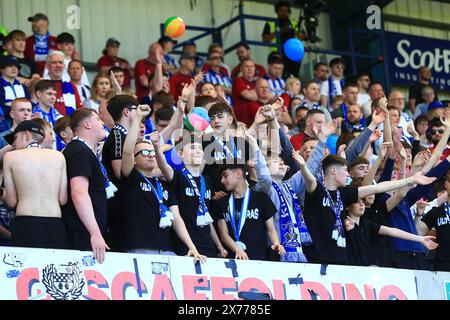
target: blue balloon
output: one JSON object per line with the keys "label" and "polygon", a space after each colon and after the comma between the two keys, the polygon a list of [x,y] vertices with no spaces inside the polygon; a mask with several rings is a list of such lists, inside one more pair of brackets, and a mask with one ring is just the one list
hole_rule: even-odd
{"label": "blue balloon", "polygon": [[303,59],[304,55],[304,46],[302,42],[298,39],[296,38],[292,38],[285,42],[284,47],[284,51],[286,56],[291,60],[295,62],[299,62]]}

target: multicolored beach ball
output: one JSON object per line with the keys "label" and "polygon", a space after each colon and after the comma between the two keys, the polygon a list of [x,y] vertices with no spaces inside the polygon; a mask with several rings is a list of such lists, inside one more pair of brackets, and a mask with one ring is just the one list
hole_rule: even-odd
{"label": "multicolored beach ball", "polygon": [[172,38],[177,38],[182,37],[185,31],[185,24],[183,20],[179,17],[173,16],[168,19],[165,23],[165,34],[168,36]]}

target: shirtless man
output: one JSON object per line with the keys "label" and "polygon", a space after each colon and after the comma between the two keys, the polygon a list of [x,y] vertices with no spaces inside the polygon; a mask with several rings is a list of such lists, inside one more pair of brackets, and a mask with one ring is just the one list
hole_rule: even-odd
{"label": "shirtless man", "polygon": [[40,144],[43,140],[45,135],[43,127],[31,120],[25,120],[19,124],[13,132],[5,136],[5,140],[17,149],[6,154],[4,158],[4,172],[6,199],[8,206],[16,209],[16,217],[13,222],[11,242],[13,246],[64,249],[68,248],[65,226],[61,218],[61,206],[65,204],[68,198],[67,189],[66,161],[61,153],[47,149],[41,149]]}

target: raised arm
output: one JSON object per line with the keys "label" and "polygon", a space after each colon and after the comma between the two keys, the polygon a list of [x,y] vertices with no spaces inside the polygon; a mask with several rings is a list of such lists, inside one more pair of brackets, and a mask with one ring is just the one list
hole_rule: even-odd
{"label": "raised arm", "polygon": [[438,247],[437,243],[433,242],[433,240],[437,239],[433,236],[421,236],[406,232],[402,230],[396,228],[392,228],[384,226],[381,226],[379,233],[381,235],[398,238],[410,241],[412,241],[420,243],[426,247],[427,249],[432,250]]}
{"label": "raised arm", "polygon": [[257,182],[254,188],[257,191],[263,192],[269,195],[272,185],[272,179],[268,168],[267,163],[262,153],[257,144],[257,140],[250,135],[246,135],[251,149],[250,153],[254,155],[254,162],[256,174]]}
{"label": "raised arm", "polygon": [[132,124],[129,130],[124,143],[122,160],[121,167],[121,171],[124,177],[128,177],[134,167],[135,162],[134,151],[135,146],[137,139],[141,121],[150,113],[150,107],[147,105],[139,105],[136,111],[136,115],[133,120]]}
{"label": "raised arm", "polygon": [[393,144],[389,142],[384,142],[380,150],[380,154],[374,164],[370,169],[369,173],[365,176],[363,180],[362,185],[363,186],[371,185],[375,177],[379,167],[384,159],[386,155],[388,147],[389,147]]}
{"label": "raised arm", "polygon": [[186,100],[183,100],[183,94],[182,97],[178,100],[177,104],[177,108],[174,113],[169,123],[160,133],[161,137],[162,137],[164,142],[166,143],[168,141],[172,138],[172,134],[176,134],[179,133],[182,128],[183,124],[184,114],[186,106]]}
{"label": "raised arm", "polygon": [[364,198],[370,195],[375,194],[391,191],[405,187],[412,187],[416,184],[425,185],[429,185],[437,179],[424,176],[423,172],[418,172],[412,177],[410,177],[396,181],[388,181],[384,182],[374,185],[366,186],[358,188],[358,198]]}
{"label": "raised arm", "polygon": [[302,156],[300,156],[297,152],[293,151],[292,154],[293,158],[298,162],[299,166],[304,178],[305,178],[306,185],[306,189],[308,193],[312,193],[317,187],[317,181],[313,174],[311,172],[306,164],[306,163]]}
{"label": "raised arm", "polygon": [[[151,91],[150,89],[151,94],[155,94],[163,90],[163,64],[164,53],[162,48],[158,45],[156,50],[155,57],[155,70],[153,79],[151,85]],[[143,75],[140,77],[145,77],[146,83],[147,83],[146,87],[148,87],[148,80],[147,75]]]}
{"label": "raised arm", "polygon": [[423,170],[426,174],[430,169],[434,167],[435,163],[439,160],[442,154],[442,153],[447,145],[448,140],[450,136],[450,111],[446,111],[445,114],[445,119],[441,118],[441,122],[445,125],[446,129],[442,137],[433,152],[430,161],[424,166]]}
{"label": "raised arm", "polygon": [[167,161],[161,149],[160,144],[160,137],[159,133],[156,131],[150,134],[151,141],[154,147],[156,155],[156,159],[158,167],[168,182],[172,182],[174,174],[174,171],[170,165],[168,165]]}
{"label": "raised arm", "polygon": [[422,201],[416,203],[417,205],[417,212],[414,221],[417,231],[419,235],[427,235],[430,230],[430,229],[427,224],[425,224],[422,220],[423,214],[424,216],[425,209],[429,203]]}

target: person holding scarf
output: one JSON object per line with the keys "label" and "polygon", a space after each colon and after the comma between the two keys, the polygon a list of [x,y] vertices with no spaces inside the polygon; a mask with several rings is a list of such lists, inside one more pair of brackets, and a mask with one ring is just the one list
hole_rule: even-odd
{"label": "person holding scarf", "polygon": [[[212,223],[213,221],[210,215],[210,206],[212,195],[210,179],[202,175],[204,158],[201,136],[197,136],[193,133],[182,137],[175,145],[178,154],[182,160],[183,164],[181,171],[175,170],[168,164],[159,144],[160,138],[158,133],[154,132],[150,136],[155,149],[157,163],[167,182],[172,184],[179,203],[180,214],[194,243],[201,253],[209,257],[217,257],[217,250],[220,257],[225,258],[228,253],[223,246],[219,239],[215,229]],[[184,256],[188,251],[188,248],[180,241],[174,241],[178,252]]]}
{"label": "person holding scarf", "polygon": [[347,115],[346,119],[343,119],[342,126],[342,134],[349,132],[351,133],[356,132],[363,132],[366,127],[366,120],[363,115],[360,106],[356,104],[352,104],[347,107]]}
{"label": "person holding scarf", "polygon": [[277,211],[274,205],[270,199],[266,194],[252,190],[248,185],[246,178],[246,168],[245,164],[230,163],[221,166],[219,171],[222,183],[230,195],[223,198],[214,203],[213,210],[213,216],[217,222],[221,239],[228,249],[235,253],[235,259],[249,260],[268,260],[267,248],[266,244],[268,238],[271,244],[271,249],[282,256],[286,253],[284,247],[280,244],[273,220],[273,216]]}
{"label": "person holding scarf", "polygon": [[124,216],[125,239],[124,246],[126,251],[130,253],[175,255],[174,248],[171,238],[170,228],[172,227],[178,236],[188,248],[187,256],[194,256],[195,260],[205,261],[206,257],[200,254],[191,239],[184,222],[179,213],[178,204],[172,190],[164,183],[154,175],[158,168],[155,159],[155,150],[152,143],[144,140],[137,142],[140,125],[143,119],[150,114],[150,107],[146,105],[138,105],[133,121],[125,140],[121,165],[122,181],[122,212]]}
{"label": "person holding scarf", "polygon": [[343,75],[345,68],[345,64],[342,58],[338,57],[331,60],[329,64],[330,69],[331,73],[327,80],[322,82],[320,87],[321,101],[322,106],[330,108],[334,96],[342,95],[344,90],[344,82]]}
{"label": "person holding scarf", "polygon": [[305,254],[309,262],[313,263],[328,264],[348,264],[346,245],[346,241],[343,223],[345,208],[361,199],[371,195],[391,191],[405,187],[410,187],[416,184],[428,185],[437,179],[423,176],[423,172],[417,172],[414,176],[404,179],[396,181],[388,181],[373,185],[361,187],[346,187],[346,181],[349,176],[348,169],[348,165],[346,160],[336,155],[329,155],[322,162],[322,173],[320,173],[318,179],[312,174],[307,166],[301,167],[306,181],[306,189],[304,213],[305,220],[312,239],[312,245],[304,248]]}
{"label": "person holding scarf", "polygon": [[48,55],[51,50],[57,50],[57,38],[49,33],[48,29],[49,23],[48,18],[45,14],[41,13],[36,13],[33,17],[29,17],[28,21],[32,23],[32,27],[33,35],[26,39],[26,45],[25,54],[26,58],[32,61],[36,62],[40,76],[42,77],[44,72]]}

